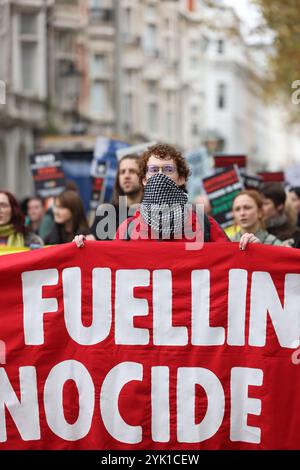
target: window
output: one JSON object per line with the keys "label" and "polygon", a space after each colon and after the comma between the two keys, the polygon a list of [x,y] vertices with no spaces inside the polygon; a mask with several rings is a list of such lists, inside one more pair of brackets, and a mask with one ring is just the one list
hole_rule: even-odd
{"label": "window", "polygon": [[217,43],[217,50],[219,54],[223,54],[224,52],[224,41],[223,39],[219,39]]}
{"label": "window", "polygon": [[55,88],[55,93],[59,100],[59,105],[66,108],[74,110],[77,106],[77,102],[79,98],[80,94],[80,90],[81,78],[80,74],[75,63],[68,60],[61,59],[57,61],[56,71]]}
{"label": "window", "polygon": [[199,110],[197,105],[192,105],[191,108],[191,115],[195,117],[197,117]]}
{"label": "window", "polygon": [[225,84],[220,84],[218,85],[217,98],[217,107],[220,109],[224,109],[226,106],[226,100],[227,88]]}
{"label": "window", "polygon": [[166,100],[168,104],[172,104],[174,99],[174,92],[171,90],[167,90],[166,93]]}
{"label": "window", "polygon": [[152,80],[148,81],[147,84],[148,94],[152,96],[155,96],[157,92],[157,85],[156,81]]}
{"label": "window", "polygon": [[148,24],[145,31],[144,44],[145,50],[150,54],[154,54],[156,51],[156,41],[157,29],[155,25],[149,24]]}
{"label": "window", "polygon": [[193,123],[191,129],[191,133],[193,137],[195,137],[199,135],[199,131],[198,126],[196,123]]}
{"label": "window", "polygon": [[72,32],[67,31],[63,31],[61,32],[57,32],[55,40],[55,49],[61,53],[67,54],[71,54],[74,53],[74,48],[76,37]]}
{"label": "window", "polygon": [[95,54],[92,56],[91,63],[91,75],[94,77],[96,77],[102,74],[106,71],[106,56],[102,54]]}
{"label": "window", "polygon": [[203,36],[201,42],[201,48],[202,52],[206,52],[209,46],[210,42],[209,38],[207,36]]}
{"label": "window", "polygon": [[190,55],[190,68],[193,69],[197,68],[198,64],[197,56],[192,55],[191,57]]}
{"label": "window", "polygon": [[92,83],[90,95],[90,105],[92,114],[99,116],[103,116],[106,110],[107,106],[107,98],[106,87],[105,83],[104,83],[100,81],[96,81]]}
{"label": "window", "polygon": [[2,105],[6,104],[6,85],[4,81],[0,80],[0,105]]}
{"label": "window", "polygon": [[124,116],[125,124],[129,127],[131,128],[132,124],[132,120],[133,116],[132,117],[133,111],[133,98],[131,93],[128,93],[124,95]]}
{"label": "window", "polygon": [[36,91],[36,79],[37,73],[36,75],[37,65],[36,63],[37,59],[37,44],[31,43],[23,42],[21,46],[21,64],[22,86],[23,91]]}
{"label": "window", "polygon": [[18,32],[20,61],[19,66],[19,78],[18,76],[19,83],[23,91],[36,92],[38,87],[38,75],[37,71],[39,66],[38,61],[38,46],[39,42],[38,31],[37,14],[21,12],[18,17]]}
{"label": "window", "polygon": [[103,7],[103,0],[89,0],[89,4],[90,8],[94,8],[97,9]]}
{"label": "window", "polygon": [[167,60],[172,60],[172,58],[174,54],[172,54],[172,45],[174,42],[171,37],[166,37],[165,40],[165,56]]}
{"label": "window", "polygon": [[98,21],[109,22],[113,21],[113,11],[112,7],[108,8],[103,0],[90,0],[89,3],[89,11],[90,19],[97,22]]}
{"label": "window", "polygon": [[[8,57],[8,46],[9,36],[6,32],[10,25],[10,21],[8,21],[8,13],[10,6],[9,4],[4,5],[0,0],[0,79],[6,77],[6,69]],[[3,103],[3,85],[0,81],[0,104]]]}
{"label": "window", "polygon": [[0,37],[5,34],[6,30],[6,23],[7,19],[6,14],[6,10],[5,5],[0,3]]}
{"label": "window", "polygon": [[195,123],[192,123],[190,130],[191,133],[190,140],[191,147],[194,148],[198,147],[200,142],[200,133],[198,124],[194,122]]}
{"label": "window", "polygon": [[157,129],[157,107],[156,103],[150,103],[148,106],[148,113],[147,117],[148,131],[151,133],[156,133]]}
{"label": "window", "polygon": [[7,175],[6,172],[7,170],[6,155],[4,141],[3,144],[0,140],[0,187],[5,187],[7,183],[6,179]]}
{"label": "window", "polygon": [[173,114],[169,109],[166,113],[166,134],[167,138],[171,141],[173,137]]}
{"label": "window", "polygon": [[156,13],[156,9],[155,5],[147,5],[145,9],[145,19],[148,21],[156,21],[157,16]]}
{"label": "window", "polygon": [[28,193],[28,189],[29,183],[30,182],[32,181],[29,167],[28,162],[28,155],[25,147],[23,143],[22,145],[21,143],[19,151],[18,164],[18,193],[21,197]]}
{"label": "window", "polygon": [[169,30],[171,26],[171,22],[170,18],[165,18],[164,21],[164,27],[167,32]]}
{"label": "window", "polygon": [[19,31],[20,35],[36,35],[37,33],[37,16],[29,13],[22,13],[20,14],[20,18]]}
{"label": "window", "polygon": [[190,48],[193,53],[197,53],[198,51],[198,41],[194,40],[191,40],[190,44]]}
{"label": "window", "polygon": [[124,17],[122,22],[123,26],[123,32],[126,34],[130,35],[132,32],[132,9],[128,7],[124,11]]}
{"label": "window", "polygon": [[125,70],[124,71],[124,83],[127,89],[131,89],[133,88],[134,80],[134,73],[132,69],[127,69]]}

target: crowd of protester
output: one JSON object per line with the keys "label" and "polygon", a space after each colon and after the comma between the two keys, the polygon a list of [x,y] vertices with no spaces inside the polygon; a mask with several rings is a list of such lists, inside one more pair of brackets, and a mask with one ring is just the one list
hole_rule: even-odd
{"label": "crowd of protester", "polygon": [[[147,232],[157,232],[159,237],[164,235],[155,214],[150,211],[151,204],[176,204],[182,208],[188,201],[186,184],[190,171],[186,161],[178,150],[166,144],[158,144],[148,149],[142,156],[127,155],[119,161],[112,202],[114,223],[110,223],[106,206],[99,206],[91,226],[89,225],[79,193],[75,185],[70,183],[67,189],[49,203],[36,196],[28,198],[19,203],[14,195],[4,190],[0,190],[0,245],[11,247],[28,247],[32,248],[71,242],[74,238],[78,246],[83,246],[85,239],[98,240],[127,239],[137,239],[131,235],[138,229]],[[259,190],[249,189],[241,191],[234,199],[232,209],[235,231],[232,240],[239,243],[258,242],[269,245],[286,246],[300,248],[300,187],[294,187],[287,190],[282,183],[264,183]],[[193,202],[204,206],[204,228],[199,225],[197,218],[192,211],[190,219],[186,219],[192,230],[205,230],[210,232],[204,241],[229,241],[226,235],[211,216],[211,209],[208,199],[205,195],[199,195]],[[170,238],[176,240],[177,221],[185,220],[181,213],[177,219],[175,214],[171,222]]]}
{"label": "crowd of protester", "polygon": [[263,183],[259,191],[251,190],[241,192],[235,199],[233,205],[233,213],[235,224],[239,228],[233,240],[238,242],[238,238],[245,228],[255,234],[263,244],[287,246],[300,248],[300,224],[299,226],[300,199],[295,197],[296,193],[300,194],[300,187],[291,188],[287,192],[281,183]]}

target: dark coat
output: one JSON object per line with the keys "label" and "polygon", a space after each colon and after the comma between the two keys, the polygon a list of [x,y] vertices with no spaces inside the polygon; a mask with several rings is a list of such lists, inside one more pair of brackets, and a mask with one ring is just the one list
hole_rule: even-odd
{"label": "dark coat", "polygon": [[286,215],[287,214],[280,214],[266,221],[266,230],[280,240],[283,241],[290,239],[292,239],[296,245],[300,236],[300,228],[290,223]]}
{"label": "dark coat", "polygon": [[72,241],[75,236],[81,234],[86,235],[91,234],[90,229],[84,228],[79,227],[77,231],[74,233],[67,235],[62,225],[55,223],[50,233],[45,238],[45,245],[53,245],[67,243]]}

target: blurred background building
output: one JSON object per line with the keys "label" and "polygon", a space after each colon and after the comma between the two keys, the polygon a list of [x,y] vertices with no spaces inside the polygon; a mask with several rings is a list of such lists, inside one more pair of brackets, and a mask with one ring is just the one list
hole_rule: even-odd
{"label": "blurred background building", "polygon": [[285,124],[284,113],[278,106],[266,104],[261,94],[261,81],[264,69],[260,67],[258,50],[247,44],[240,31],[240,20],[233,9],[219,0],[217,10],[208,7],[200,0],[0,0],[0,78],[5,84],[5,104],[0,104],[0,185],[22,196],[30,192],[31,180],[27,156],[38,147],[41,136],[76,135],[117,137],[131,143],[156,140],[175,144],[186,150],[193,150],[205,145],[211,153],[218,151],[248,155],[250,169],[277,169],[297,161],[300,135]]}

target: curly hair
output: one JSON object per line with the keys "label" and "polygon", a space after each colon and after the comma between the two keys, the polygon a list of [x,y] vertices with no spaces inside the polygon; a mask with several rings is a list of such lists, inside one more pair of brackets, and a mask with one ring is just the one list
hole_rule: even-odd
{"label": "curly hair", "polygon": [[168,144],[155,144],[147,149],[143,154],[139,160],[140,172],[140,181],[142,182],[146,175],[147,171],[147,164],[150,157],[153,156],[162,160],[168,160],[173,159],[176,164],[179,176],[187,180],[190,174],[190,170],[188,164],[186,160],[183,156],[181,152],[174,147]]}

